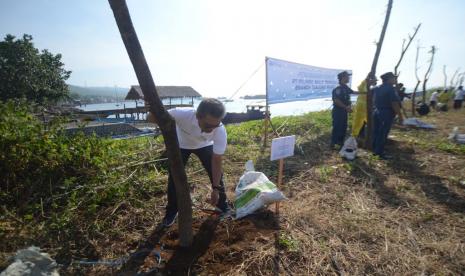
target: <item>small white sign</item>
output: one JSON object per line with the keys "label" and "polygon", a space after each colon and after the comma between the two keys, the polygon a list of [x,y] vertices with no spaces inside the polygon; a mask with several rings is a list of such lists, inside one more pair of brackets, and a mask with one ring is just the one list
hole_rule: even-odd
{"label": "small white sign", "polygon": [[271,149],[271,156],[270,160],[272,161],[285,158],[294,155],[295,137],[295,135],[291,135],[293,136],[288,136],[284,137],[276,138],[272,140]]}

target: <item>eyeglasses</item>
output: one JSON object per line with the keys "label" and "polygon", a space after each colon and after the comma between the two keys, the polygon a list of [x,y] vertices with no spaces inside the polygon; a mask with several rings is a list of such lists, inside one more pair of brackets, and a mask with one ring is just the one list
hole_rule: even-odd
{"label": "eyeglasses", "polygon": [[202,122],[204,128],[207,129],[212,129],[222,126],[222,125],[221,121],[219,124],[214,125]]}

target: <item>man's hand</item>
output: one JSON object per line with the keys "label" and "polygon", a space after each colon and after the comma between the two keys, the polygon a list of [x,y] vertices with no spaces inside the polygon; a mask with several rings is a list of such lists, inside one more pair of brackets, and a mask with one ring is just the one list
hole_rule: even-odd
{"label": "man's hand", "polygon": [[349,106],[345,106],[347,107],[345,108],[348,113],[351,113],[352,111],[352,109],[350,105]]}
{"label": "man's hand", "polygon": [[211,205],[216,206],[218,204],[219,198],[219,191],[217,189],[213,189],[211,193],[210,199],[209,202]]}

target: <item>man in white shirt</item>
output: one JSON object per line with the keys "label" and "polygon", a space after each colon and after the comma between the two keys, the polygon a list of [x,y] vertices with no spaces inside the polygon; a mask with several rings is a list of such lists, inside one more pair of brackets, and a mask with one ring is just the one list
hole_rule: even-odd
{"label": "man in white shirt", "polygon": [[440,90],[438,90],[434,91],[431,95],[430,100],[430,106],[434,109],[436,109],[438,98],[438,97]]}
{"label": "man in white shirt", "polygon": [[461,109],[462,107],[465,96],[465,93],[463,89],[463,86],[459,86],[458,89],[455,94],[454,103],[454,109]]}
{"label": "man in white shirt", "polygon": [[[170,114],[175,120],[178,139],[184,165],[186,165],[191,154],[195,154],[200,160],[202,165],[208,173],[212,186],[212,191],[210,197],[210,204],[214,205],[224,212],[229,210],[226,200],[225,187],[224,188],[222,165],[222,158],[227,146],[227,135],[226,130],[221,121],[225,114],[225,107],[221,102],[215,99],[207,98],[202,100],[197,109],[191,108],[176,108],[168,110]],[[162,222],[163,226],[167,227],[172,225],[175,221],[177,216],[178,210],[175,186],[172,176],[172,172],[170,170],[168,181],[168,189],[167,193],[168,201],[165,216]]]}

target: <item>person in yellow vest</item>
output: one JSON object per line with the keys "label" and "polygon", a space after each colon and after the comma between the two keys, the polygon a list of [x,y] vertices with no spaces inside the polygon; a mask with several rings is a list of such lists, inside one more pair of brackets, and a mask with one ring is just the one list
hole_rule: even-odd
{"label": "person in yellow vest", "polygon": [[358,137],[360,133],[367,121],[367,80],[370,86],[375,86],[377,81],[376,77],[369,74],[366,79],[362,81],[358,87],[358,91],[359,95],[358,95],[354,110],[353,116],[352,129],[352,137]]}
{"label": "person in yellow vest", "polygon": [[439,95],[438,99],[440,103],[447,104],[448,104],[449,100],[450,100],[450,96],[448,92],[449,92],[448,89],[445,89],[441,95]]}

